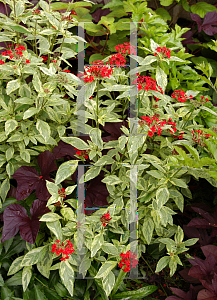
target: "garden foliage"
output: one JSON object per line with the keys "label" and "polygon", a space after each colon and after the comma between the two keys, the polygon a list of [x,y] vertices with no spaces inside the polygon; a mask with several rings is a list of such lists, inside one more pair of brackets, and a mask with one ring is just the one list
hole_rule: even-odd
{"label": "garden foliage", "polygon": [[[213,187],[217,187],[217,112],[208,93],[210,84],[214,90],[217,86],[211,79],[213,71],[211,64],[200,63],[194,69],[191,62],[193,56],[185,51],[181,36],[189,30],[176,25],[172,30],[160,16],[148,8],[145,0],[112,1],[104,7],[110,9],[110,13],[97,23],[85,23],[86,35],[107,36],[106,40],[101,39],[102,53],[91,55],[83,74],[72,74],[72,59],[77,57],[77,43],[86,43],[86,48],[90,44],[76,34],[79,22],[92,22],[89,2],[68,3],[40,1],[33,9],[27,0],[16,1],[8,0],[5,5],[6,14],[0,14],[1,33],[0,41],[5,43],[1,50],[0,71],[0,176],[1,186],[0,190],[2,222],[0,251],[2,300],[13,296],[25,299],[58,299],[70,296],[74,299],[91,299],[91,283],[96,291],[94,299],[126,299],[144,298],[155,291],[157,287],[148,285],[138,290],[128,292],[122,280],[134,269],[138,268],[138,275],[142,276],[139,265],[140,258],[145,255],[149,246],[154,246],[164,253],[157,263],[155,273],[169,267],[171,277],[176,271],[188,250],[199,238],[195,237],[185,240],[183,229],[175,224],[173,217],[179,211],[183,212],[185,201],[191,201],[192,195],[188,185],[191,179],[205,178]],[[131,21],[138,22],[138,51],[129,40]],[[129,226],[138,215],[138,248],[136,240],[132,241]],[[214,227],[212,214],[209,219],[204,215],[205,220],[192,220],[189,226],[197,224]],[[81,186],[85,191],[85,206],[81,206],[76,196]],[[204,287],[216,294],[216,274]],[[77,275],[93,277],[79,288]],[[84,92],[85,117],[83,118],[80,100]],[[132,201],[131,190],[138,190],[138,201]],[[137,68],[130,70],[128,64],[137,61]],[[13,295],[9,286],[18,286]],[[129,103],[131,111],[135,115],[134,120],[130,118]],[[84,177],[78,171],[84,169]],[[202,210],[193,209],[203,215]],[[22,295],[19,286],[24,289]],[[55,286],[55,290],[47,288]]]}

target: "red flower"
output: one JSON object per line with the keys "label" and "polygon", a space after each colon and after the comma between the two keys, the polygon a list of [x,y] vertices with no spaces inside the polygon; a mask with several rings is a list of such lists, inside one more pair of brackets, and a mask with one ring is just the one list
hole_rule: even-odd
{"label": "red flower", "polygon": [[61,189],[59,189],[58,192],[59,196],[65,198],[66,196],[65,189],[63,188]]}
{"label": "red flower", "polygon": [[176,100],[183,103],[187,101],[188,100],[188,96],[185,94],[184,90],[180,89],[181,90],[175,90],[174,94],[173,92],[171,96],[174,100],[176,97]]}
{"label": "red flower", "polygon": [[158,52],[159,53],[163,54],[163,59],[166,55],[169,59],[171,57],[170,52],[171,54],[171,50],[165,47],[157,47],[156,50],[157,52],[155,52],[155,54],[153,55],[157,56],[157,53]]}
{"label": "red flower", "polygon": [[125,65],[126,63],[125,57],[120,53],[116,53],[118,54],[113,54],[109,59],[109,64],[113,65],[122,66],[120,65]]}
{"label": "red flower", "polygon": [[66,256],[64,257],[63,255],[62,258],[59,260],[62,261],[66,261],[64,260],[69,259],[69,255],[67,254],[71,254],[75,252],[74,248],[73,250],[73,244],[69,241],[71,240],[66,241],[65,246],[63,242],[62,242],[60,246],[60,241],[58,240],[52,245],[52,250],[50,251],[57,254],[55,255],[59,255],[62,254]]}
{"label": "red flower", "polygon": [[206,134],[201,130],[194,130],[192,131],[191,131],[193,135],[193,136],[192,140],[197,143],[201,146],[203,146],[201,147],[205,146],[207,145],[203,142],[203,138],[207,139],[212,136],[210,134]]}
{"label": "red flower", "polygon": [[40,14],[40,10],[38,9],[34,9],[33,12],[33,14],[37,15]]}
{"label": "red flower", "polygon": [[6,63],[4,61],[0,60],[0,65],[4,65]]}
{"label": "red flower", "polygon": [[31,63],[29,62],[31,61],[26,59],[26,63]]}
{"label": "red flower", "polygon": [[[138,84],[138,88],[139,90],[143,89],[147,91],[152,90],[153,90],[157,91],[163,94],[163,91],[161,87],[157,85],[157,84],[156,80],[148,76],[140,76],[135,80],[134,79],[133,84],[137,83]],[[155,97],[155,100],[158,101],[159,99]]]}
{"label": "red flower", "polygon": [[86,159],[88,159],[88,154],[87,156],[88,152],[89,151],[91,150],[78,150],[76,147],[75,150],[77,150],[76,155],[81,156]]}
{"label": "red flower", "polygon": [[135,46],[131,45],[129,44],[131,43],[126,43],[119,45],[115,46],[115,49],[116,51],[126,55],[132,54],[136,55],[135,48]]}
{"label": "red flower", "polygon": [[130,267],[135,268],[137,266],[138,262],[137,255],[131,251],[127,251],[126,254],[122,253],[121,252],[120,257],[122,257],[121,261],[118,266],[121,268],[124,266],[126,267],[122,270],[125,272],[129,272],[130,271]]}
{"label": "red flower", "polygon": [[112,218],[110,218],[110,215],[109,210],[107,213],[103,215],[100,219],[102,223],[103,227],[105,227],[109,222]]}
{"label": "red flower", "polygon": [[43,62],[46,62],[48,59],[48,57],[43,55],[41,57],[43,58]]}
{"label": "red flower", "polygon": [[154,115],[154,116],[150,118],[149,116],[142,116],[141,119],[143,119],[139,121],[139,125],[141,126],[145,125],[149,126],[148,136],[151,137],[155,134],[156,131],[159,136],[160,136],[163,129],[162,128],[166,125],[172,125],[172,128],[167,130],[168,131],[173,134],[177,131],[175,122],[174,121],[173,123],[171,118],[168,119],[168,121],[164,120],[161,121],[158,117],[160,116],[157,114]]}
{"label": "red flower", "polygon": [[84,75],[86,76],[84,79],[85,83],[87,82],[91,82],[98,78],[99,79],[106,77],[110,78],[109,77],[113,72],[113,68],[109,68],[108,66],[105,66],[103,61],[97,61],[90,63],[95,65],[86,67]]}
{"label": "red flower", "polygon": [[63,72],[70,73],[71,73],[70,70],[63,70]]}

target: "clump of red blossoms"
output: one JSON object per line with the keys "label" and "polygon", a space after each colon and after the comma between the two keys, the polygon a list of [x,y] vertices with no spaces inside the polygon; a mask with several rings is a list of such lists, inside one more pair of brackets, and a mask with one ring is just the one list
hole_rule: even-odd
{"label": "clump of red blossoms", "polygon": [[126,267],[122,270],[125,272],[129,272],[130,271],[130,267],[135,268],[137,266],[138,262],[137,255],[131,251],[127,251],[126,254],[122,253],[121,252],[120,257],[122,257],[121,261],[118,266],[121,268],[124,266]]}
{"label": "clump of red blossoms", "polygon": [[126,60],[124,56],[120,53],[115,53],[117,54],[113,54],[109,59],[109,64],[111,65],[115,65],[119,66],[124,65],[126,64]]}
{"label": "clump of red blossoms", "polygon": [[59,189],[58,192],[59,196],[65,198],[66,196],[65,189],[63,188],[61,189]]}
{"label": "clump of red blossoms", "polygon": [[[131,83],[135,84],[136,82],[139,90],[144,89],[146,91],[152,90],[160,92],[162,95],[163,93],[163,91],[161,87],[157,85],[157,84],[156,80],[148,76],[139,76],[139,77]],[[160,99],[155,97],[155,100],[157,101]]]}
{"label": "clump of red blossoms", "polygon": [[43,58],[43,62],[46,62],[48,59],[48,57],[43,55],[41,57]]}
{"label": "clump of red blossoms", "polygon": [[12,45],[9,45],[10,50],[9,50],[2,52],[2,54],[0,55],[5,56],[9,56],[10,59],[14,58],[16,59],[20,59],[20,57],[23,57],[23,52],[21,52],[26,50],[24,46],[20,45],[15,45],[14,50],[11,50]]}
{"label": "clump of red blossoms", "polygon": [[201,146],[203,146],[201,147],[205,146],[207,145],[203,142],[203,138],[207,139],[212,136],[210,134],[206,134],[201,130],[194,130],[192,131],[191,131],[193,135],[193,136],[192,140],[197,143]]}
{"label": "clump of red blossoms", "polygon": [[112,218],[110,218],[110,214],[109,211],[103,215],[102,216],[100,219],[102,223],[103,227],[105,227],[109,222]]}
{"label": "clump of red blossoms", "polygon": [[77,150],[76,155],[81,156],[86,159],[88,159],[88,155],[87,155],[90,150],[78,150],[76,147],[75,150]]}
{"label": "clump of red blossoms", "polygon": [[115,46],[115,49],[116,51],[121,53],[125,55],[133,54],[136,55],[135,46],[129,44],[131,43],[128,43],[130,42],[119,45]]}
{"label": "clump of red blossoms", "polygon": [[170,52],[171,54],[171,50],[165,47],[157,47],[156,49],[157,53],[156,51],[154,55],[157,56],[158,55],[157,52],[162,54],[163,56],[163,58],[167,56],[169,59],[171,57]]}
{"label": "clump of red blossoms", "polygon": [[39,9],[34,9],[33,12],[33,14],[38,15],[41,13]]}
{"label": "clump of red blossoms", "polygon": [[94,81],[96,79],[101,79],[105,77],[109,77],[113,72],[113,68],[106,66],[105,66],[103,61],[97,61],[90,63],[94,65],[90,66],[89,66],[85,68],[85,73],[83,74],[87,77],[84,78],[85,83]]}
{"label": "clump of red blossoms", "polygon": [[191,95],[188,97],[184,91],[185,90],[179,89],[181,90],[175,90],[174,94],[173,92],[171,96],[172,98],[177,100],[178,101],[183,103],[192,98],[194,97]]}
{"label": "clump of red blossoms", "polygon": [[172,128],[167,130],[169,132],[173,134],[177,131],[176,125],[175,121],[174,123],[170,117],[168,120],[169,121],[163,120],[161,120],[157,117],[160,115],[154,116],[150,118],[149,116],[142,116],[140,121],[138,122],[140,126],[146,125],[149,126],[150,130],[148,132],[148,136],[151,137],[156,133],[160,136],[163,129],[162,128],[166,125],[172,125]]}
{"label": "clump of red blossoms", "polygon": [[4,61],[0,60],[0,65],[4,65],[6,63]]}
{"label": "clump of red blossoms", "polygon": [[73,18],[72,15],[76,15],[78,14],[74,11],[71,11],[70,15],[68,16],[62,16],[61,21],[64,21],[65,20],[69,22],[73,22]]}
{"label": "clump of red blossoms", "polygon": [[69,241],[71,240],[66,241],[65,245],[64,243],[60,243],[60,241],[58,240],[52,245],[52,250],[50,251],[57,254],[55,255],[59,255],[61,254],[66,256],[64,257],[63,255],[62,258],[59,260],[62,261],[66,261],[64,260],[69,259],[69,254],[71,254],[75,252],[74,248],[73,250],[73,244]]}

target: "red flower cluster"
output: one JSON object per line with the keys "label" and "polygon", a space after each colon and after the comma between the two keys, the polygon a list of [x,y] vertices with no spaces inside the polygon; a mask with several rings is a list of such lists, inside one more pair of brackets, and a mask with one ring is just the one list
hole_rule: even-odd
{"label": "red flower cluster", "polygon": [[193,136],[192,140],[197,143],[201,146],[204,147],[202,146],[206,146],[206,145],[203,141],[202,139],[204,138],[207,139],[212,136],[210,134],[206,134],[201,130],[194,130],[192,131],[191,131],[193,135]]}
{"label": "red flower cluster", "polygon": [[[10,60],[11,59],[15,57],[17,59],[20,59],[18,58],[23,57],[23,52],[21,52],[26,50],[24,46],[20,45],[15,45],[14,51],[11,50],[12,45],[9,45],[10,50],[8,50],[4,52],[2,52],[2,56],[9,56]],[[15,53],[15,56],[14,55]]]}
{"label": "red flower cluster", "polygon": [[110,218],[110,214],[109,211],[103,215],[102,216],[100,219],[102,223],[103,227],[105,227],[109,222],[112,218]]}
{"label": "red flower cluster", "polygon": [[66,196],[65,189],[63,188],[61,189],[59,189],[58,192],[59,196],[65,198]]}
{"label": "red flower cluster", "polygon": [[163,129],[161,128],[164,127],[166,125],[172,125],[172,129],[170,129],[166,130],[173,134],[177,131],[176,124],[174,121],[173,123],[171,118],[168,119],[168,121],[164,120],[161,121],[157,116],[154,116],[150,118],[149,116],[142,116],[141,119],[143,119],[139,121],[139,125],[141,126],[144,125],[148,125],[150,129],[148,133],[148,136],[151,137],[155,134],[156,131],[159,136],[160,136]]}
{"label": "red flower cluster", "polygon": [[4,61],[0,60],[0,65],[4,65],[6,63]]}
{"label": "red flower cluster", "polygon": [[72,15],[77,15],[77,13],[76,12],[72,10],[69,16],[62,16],[61,21],[64,21],[65,20],[69,22],[71,21],[72,23],[73,19]]}
{"label": "red flower cluster", "polygon": [[33,12],[34,15],[39,15],[41,13],[39,9],[34,9]]}
{"label": "red flower cluster", "polygon": [[126,267],[122,270],[125,272],[129,272],[130,271],[130,267],[131,265],[133,269],[134,268],[137,266],[138,262],[137,255],[131,251],[127,251],[126,254],[122,253],[121,252],[120,257],[122,257],[121,261],[118,266],[121,268],[124,266]]}
{"label": "red flower cluster", "polygon": [[120,53],[115,53],[117,54],[113,54],[109,59],[109,64],[111,65],[115,65],[119,66],[124,65],[126,64],[126,60],[124,56]]}
{"label": "red flower cluster", "polygon": [[184,91],[185,90],[179,89],[181,90],[175,90],[174,94],[173,92],[171,96],[174,100],[175,99],[180,102],[184,103],[185,102],[190,98],[193,98],[193,96],[191,95],[188,97]]}
{"label": "red flower cluster", "polygon": [[60,241],[58,240],[52,245],[52,250],[50,251],[57,254],[55,255],[59,255],[61,254],[66,256],[64,257],[63,255],[62,258],[61,257],[60,261],[66,261],[64,260],[69,259],[69,254],[71,254],[75,252],[74,248],[73,250],[73,244],[69,241],[71,240],[66,241],[66,244],[62,243],[60,245]]}
{"label": "red flower cluster", "polygon": [[154,55],[157,56],[158,55],[157,52],[162,54],[163,56],[163,58],[167,56],[169,59],[171,57],[170,52],[171,54],[171,50],[165,47],[157,47],[156,49],[157,53],[156,51]]}
{"label": "red flower cluster", "polygon": [[91,150],[78,150],[76,147],[75,150],[77,150],[76,155],[84,157],[86,159],[88,159],[88,154],[87,156],[88,152],[89,151]]}
{"label": "red flower cluster", "polygon": [[89,66],[85,68],[85,73],[83,74],[87,77],[84,78],[85,83],[87,82],[91,82],[98,78],[99,79],[106,77],[110,78],[109,77],[113,72],[113,68],[109,68],[108,66],[105,66],[103,61],[97,61],[90,63],[94,65],[90,66]]}
{"label": "red flower cluster", "polygon": [[163,91],[162,88],[158,86],[156,80],[148,76],[139,76],[135,81],[134,79],[133,84],[137,83],[138,84],[138,88],[139,90],[143,89],[147,91],[152,90],[154,90],[162,93],[163,95]]}
{"label": "red flower cluster", "polygon": [[178,135],[174,135],[174,138],[183,139],[184,132],[181,132],[183,133],[179,133],[181,134],[177,136]]}
{"label": "red flower cluster", "polygon": [[133,54],[136,55],[135,46],[129,44],[131,43],[128,43],[130,42],[119,45],[115,46],[115,49],[116,51],[121,53],[125,55]]}
{"label": "red flower cluster", "polygon": [[60,207],[62,206],[60,201],[56,202],[57,203],[53,205],[55,206]]}
{"label": "red flower cluster", "polygon": [[63,70],[63,72],[70,73],[71,73],[70,70]]}
{"label": "red flower cluster", "polygon": [[43,55],[41,57],[43,58],[43,62],[46,62],[48,59],[48,57]]}

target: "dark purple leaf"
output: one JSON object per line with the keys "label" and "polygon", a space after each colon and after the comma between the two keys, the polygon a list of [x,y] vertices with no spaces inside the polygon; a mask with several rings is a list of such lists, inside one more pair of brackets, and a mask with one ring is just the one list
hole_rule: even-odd
{"label": "dark purple leaf", "polygon": [[125,121],[113,123],[105,123],[104,127],[103,127],[105,131],[106,131],[118,139],[122,134],[123,136],[123,133],[121,129],[119,129],[123,126],[127,128],[128,129],[129,129],[128,122],[124,120]]}
{"label": "dark purple leaf", "polygon": [[201,32],[202,29],[201,24],[201,19],[199,15],[192,13],[190,15],[192,20],[196,22],[198,26],[198,32]]}
{"label": "dark purple leaf", "polygon": [[189,31],[185,33],[181,36],[181,38],[185,38],[186,39],[181,41],[183,45],[183,46],[189,44],[197,44],[202,42],[197,42],[193,40],[193,32],[191,31]]}
{"label": "dark purple leaf", "polygon": [[6,207],[3,214],[3,220],[4,224],[3,229],[1,243],[11,238],[17,234],[20,229],[20,235],[22,239],[30,243],[30,244],[34,244],[38,233],[40,224],[39,219],[40,216],[50,211],[46,206],[46,204],[41,201],[36,199],[32,204],[30,211],[31,215],[31,220],[26,212],[25,208],[18,204],[12,204]]}
{"label": "dark purple leaf", "polygon": [[192,207],[192,209],[203,217],[208,221],[210,222],[208,223],[213,223],[214,225],[215,221],[213,217],[212,217],[211,213],[208,212],[203,210],[203,209],[196,207]]}
{"label": "dark purple leaf", "polygon": [[217,295],[215,293],[205,289],[202,290],[198,293],[197,300],[215,300],[217,299]]}
{"label": "dark purple leaf", "polygon": [[181,298],[186,299],[186,293],[180,289],[171,287],[170,288],[174,294],[175,294]]}
{"label": "dark purple leaf", "polygon": [[207,245],[202,247],[201,246],[201,250],[202,250],[204,255],[206,256],[204,257],[207,257],[211,254],[215,259],[217,264],[217,246],[211,245]]}
{"label": "dark purple leaf", "polygon": [[74,149],[76,148],[62,141],[59,141],[57,146],[54,147],[53,152],[55,159],[59,159],[63,158],[63,157],[68,155],[72,158],[76,159],[76,157],[74,156],[76,153],[78,151]]}
{"label": "dark purple leaf", "polygon": [[183,228],[184,232],[188,237],[189,238],[199,238],[198,243],[202,246],[208,245],[214,243],[216,239],[213,237],[208,235],[207,231],[206,230],[201,228],[199,229],[192,227],[188,227],[187,225],[183,225]]}
{"label": "dark purple leaf", "polygon": [[207,14],[205,15],[202,27],[202,30],[208,35],[215,35],[213,34],[217,33],[217,29],[216,27],[212,27],[213,25],[217,25],[217,15],[216,11],[212,11],[212,12],[205,13]]}
{"label": "dark purple leaf", "polygon": [[187,227],[194,227],[207,229],[211,228],[211,227],[210,223],[206,220],[199,218],[195,218],[193,219],[188,223]]}
{"label": "dark purple leaf", "polygon": [[47,150],[41,153],[40,153],[37,159],[37,161],[41,171],[41,175],[44,176],[49,175],[49,173],[54,171],[57,170],[57,167],[54,160],[55,160],[54,154]]}
{"label": "dark purple leaf", "polygon": [[96,23],[98,23],[101,19],[102,16],[105,16],[109,14],[110,13],[111,13],[110,9],[104,9],[98,8],[92,15],[93,18]]}
{"label": "dark purple leaf", "polygon": [[180,298],[175,296],[170,296],[165,299],[166,300],[180,300]]}
{"label": "dark purple leaf", "polygon": [[37,188],[39,181],[41,181],[42,180],[39,175],[37,171],[32,167],[25,166],[21,167],[17,170],[16,171],[12,176],[17,182],[16,200],[17,199],[19,201],[24,199],[29,196],[32,192],[34,190]]}
{"label": "dark purple leaf", "polygon": [[190,268],[186,268],[180,271],[179,272],[179,273],[183,278],[184,279],[187,281],[191,283],[193,283],[197,284],[201,282],[197,279],[189,275],[188,275]]}

